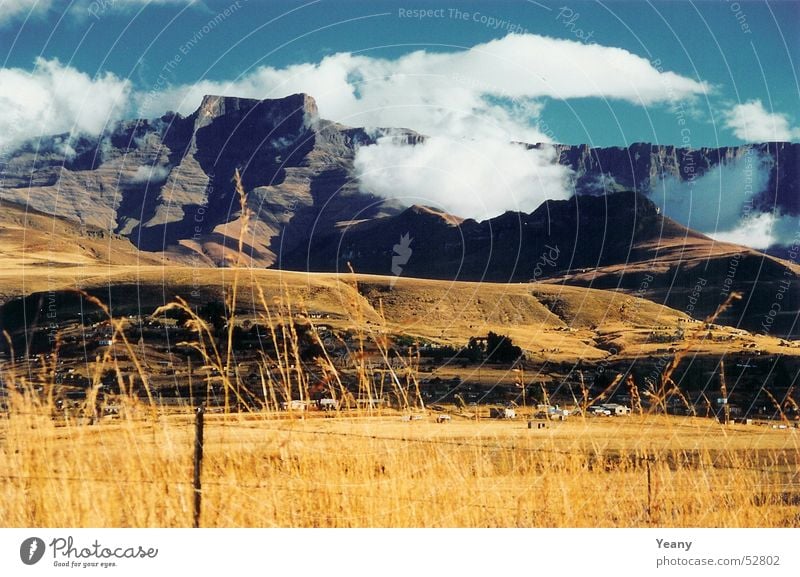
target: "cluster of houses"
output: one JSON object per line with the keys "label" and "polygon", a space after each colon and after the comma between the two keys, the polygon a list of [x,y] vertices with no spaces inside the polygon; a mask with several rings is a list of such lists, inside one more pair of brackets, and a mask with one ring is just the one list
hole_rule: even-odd
{"label": "cluster of houses", "polygon": [[[285,401],[280,404],[281,411],[304,412],[309,410],[328,411],[337,411],[344,408],[340,401],[328,397],[311,401],[295,400]],[[565,421],[569,416],[581,413],[581,409],[568,410],[557,405],[543,405],[539,404],[533,415],[534,419],[553,421]],[[606,403],[601,405],[594,405],[586,411],[588,415],[608,417],[617,416],[626,416],[631,414],[631,409],[624,405],[613,403]],[[489,417],[493,419],[510,420],[518,418],[517,407],[510,405],[489,407]],[[375,409],[387,406],[387,400],[383,398],[362,398],[356,400],[356,408],[360,409],[369,408]],[[445,413],[440,413],[437,417],[437,422],[449,422],[452,418]],[[446,410],[437,404],[432,407],[440,412]],[[418,420],[422,417],[416,416],[413,420]]]}

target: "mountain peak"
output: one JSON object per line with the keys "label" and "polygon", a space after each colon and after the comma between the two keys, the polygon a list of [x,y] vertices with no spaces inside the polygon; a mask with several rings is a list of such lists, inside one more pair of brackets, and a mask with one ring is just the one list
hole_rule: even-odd
{"label": "mountain peak", "polygon": [[279,124],[283,119],[295,118],[307,127],[313,125],[318,119],[318,107],[313,97],[304,93],[297,93],[282,98],[261,100],[257,99],[218,95],[205,95],[198,109],[194,114],[196,121],[196,127],[206,126],[218,118],[230,115],[246,116],[253,113],[270,118],[274,124]]}
{"label": "mountain peak", "polygon": [[217,117],[222,116],[229,112],[234,110],[249,109],[256,105],[260,100],[255,99],[218,95],[205,95],[196,113],[200,117]]}
{"label": "mountain peak", "polygon": [[459,226],[464,220],[464,219],[449,213],[430,207],[424,205],[414,204],[405,211],[406,214],[411,215],[419,215],[425,217],[433,217],[441,220],[451,226]]}

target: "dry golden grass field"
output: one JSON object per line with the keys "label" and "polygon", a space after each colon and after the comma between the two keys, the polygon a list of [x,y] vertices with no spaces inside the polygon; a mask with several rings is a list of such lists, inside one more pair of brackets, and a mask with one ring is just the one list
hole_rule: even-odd
{"label": "dry golden grass field", "polygon": [[[761,426],[722,426],[710,420],[661,416],[576,419],[529,430],[525,419],[502,421],[457,419],[440,425],[432,414],[410,421],[393,412],[383,415],[300,419],[272,414],[206,415],[201,527],[800,527],[799,430]],[[33,406],[0,422],[0,522],[1,526],[140,527],[191,527],[193,494],[192,486],[193,420],[191,413],[152,416],[146,411],[90,427],[36,416]]]}

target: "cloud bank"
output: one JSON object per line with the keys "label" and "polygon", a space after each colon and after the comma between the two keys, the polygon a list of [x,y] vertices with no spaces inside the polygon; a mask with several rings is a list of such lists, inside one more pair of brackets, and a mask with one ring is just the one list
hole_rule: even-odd
{"label": "cloud bank", "polygon": [[792,127],[789,118],[783,114],[767,111],[760,100],[752,100],[742,104],[738,104],[723,114],[725,126],[732,131],[737,138],[749,142],[759,142],[788,141],[800,138],[800,128]]}
{"label": "cloud bank", "polygon": [[755,198],[768,187],[770,166],[773,160],[770,156],[756,153],[751,152],[726,164],[720,164],[692,181],[684,181],[672,176],[661,179],[649,196],[662,210],[665,215],[688,227],[721,241],[739,244],[757,249],[765,249],[776,244],[787,244],[797,232],[798,217],[760,212],[754,208]]}
{"label": "cloud bank", "polygon": [[47,60],[39,57],[32,72],[12,68],[0,69],[0,148],[12,148],[34,138],[63,133],[77,134],[81,133],[100,134],[109,123],[121,119],[128,113],[132,88],[130,82],[109,73],[94,78],[71,67],[62,65],[58,60]]}
{"label": "cloud bank", "polygon": [[[549,140],[533,125],[543,106],[543,99],[601,98],[622,100],[643,106],[655,105],[693,98],[710,90],[707,84],[668,71],[660,72],[645,59],[622,49],[528,34],[511,34],[505,37],[456,52],[416,51],[393,60],[343,53],[328,56],[318,63],[300,64],[283,68],[261,67],[233,82],[201,81],[191,85],[177,86],[138,96],[139,109],[142,116],[154,116],[169,108],[187,114],[195,110],[205,93],[275,99],[298,91],[314,95],[322,117],[356,126],[409,128],[431,135],[479,137],[492,136],[509,140],[536,142]],[[669,85],[673,90],[663,91],[663,85]]]}
{"label": "cloud bank", "polygon": [[524,146],[493,140],[479,142],[459,140],[448,137],[433,137],[413,146],[401,143],[394,136],[383,136],[376,144],[360,148],[355,160],[356,173],[364,190],[386,198],[398,199],[406,205],[419,204],[431,206],[459,216],[483,220],[510,210],[531,212],[547,199],[567,199],[571,194],[569,187],[569,169],[557,163],[554,150],[549,148],[527,150]]}
{"label": "cloud bank", "polygon": [[800,228],[800,217],[785,215],[777,215],[766,212],[743,217],[732,230],[715,232],[708,235],[720,241],[733,243],[761,250],[777,245],[789,246]]}

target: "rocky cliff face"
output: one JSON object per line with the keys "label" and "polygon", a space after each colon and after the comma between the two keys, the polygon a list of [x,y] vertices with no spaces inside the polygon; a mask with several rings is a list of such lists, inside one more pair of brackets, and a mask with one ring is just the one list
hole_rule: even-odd
{"label": "rocky cliff face", "polygon": [[746,162],[756,170],[766,169],[769,173],[766,189],[759,192],[753,207],[768,210],[778,207],[781,211],[795,215],[800,214],[800,143],[774,142],[731,147],[690,149],[666,145],[657,145],[646,143],[636,143],[626,147],[592,148],[587,145],[553,145],[560,163],[571,168],[575,174],[575,185],[579,193],[596,194],[621,190],[632,190],[647,193],[663,178],[671,177],[684,181],[700,178],[715,167]]}
{"label": "rocky cliff face", "polygon": [[126,236],[143,251],[164,251],[171,257],[206,265],[227,265],[234,259],[241,228],[240,206],[231,181],[238,167],[248,194],[248,204],[256,215],[245,240],[246,256],[251,264],[270,267],[282,253],[310,236],[312,228],[318,233],[327,233],[340,221],[378,217],[399,212],[400,207],[361,193],[351,175],[356,146],[374,141],[364,130],[345,127],[320,119],[314,99],[302,93],[276,100],[259,100],[214,96],[206,96],[196,112],[185,118],[175,114],[155,120],[125,121],[97,139],[83,138],[73,143],[60,136],[17,152],[7,166],[0,198]]}
{"label": "rocky cliff face", "polygon": [[[244,242],[249,263],[259,266],[280,265],[283,255],[292,254],[293,266],[301,244],[308,248],[308,238],[328,235],[338,224],[400,213],[402,207],[360,192],[352,171],[357,146],[375,141],[362,129],[345,127],[319,118],[317,107],[312,96],[297,94],[272,101],[206,95],[197,111],[187,117],[168,115],[156,120],[123,121],[101,137],[72,140],[57,136],[19,150],[6,165],[0,198],[127,237],[142,250],[165,253],[172,258],[204,265],[226,265],[236,258],[232,251],[237,246],[242,224],[239,203],[231,182],[234,171],[239,168],[248,194],[248,204],[256,215]],[[750,160],[769,171],[769,184],[756,200],[756,208],[778,209],[791,214],[800,214],[800,144],[772,143],[735,147],[693,149],[638,143],[625,148],[591,148],[585,145],[555,145],[558,160],[574,172],[576,192],[592,195],[625,190],[647,193],[664,177],[686,180],[701,177],[715,167]],[[425,138],[410,131],[394,131],[412,145]]]}

